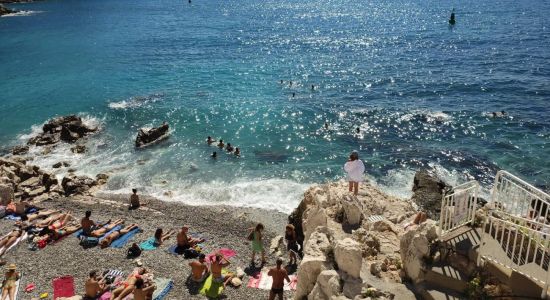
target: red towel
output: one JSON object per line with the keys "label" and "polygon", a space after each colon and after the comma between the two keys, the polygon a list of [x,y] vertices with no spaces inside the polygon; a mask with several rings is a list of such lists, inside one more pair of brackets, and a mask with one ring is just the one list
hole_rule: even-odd
{"label": "red towel", "polygon": [[74,280],[75,279],[71,276],[64,276],[53,279],[52,285],[53,284],[54,295],[53,298],[55,300],[61,297],[71,297],[75,295]]}
{"label": "red towel", "polygon": [[213,259],[216,253],[220,253],[223,254],[224,257],[228,259],[233,257],[236,255],[236,251],[226,248],[222,248],[217,251],[211,253],[206,256],[206,261],[209,262],[213,261]]}

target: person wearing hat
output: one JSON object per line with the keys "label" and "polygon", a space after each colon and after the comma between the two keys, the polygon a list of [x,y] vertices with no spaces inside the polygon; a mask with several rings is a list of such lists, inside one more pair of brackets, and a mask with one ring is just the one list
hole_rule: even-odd
{"label": "person wearing hat", "polygon": [[7,299],[8,295],[10,300],[15,300],[15,294],[17,283],[20,277],[18,272],[16,272],[16,265],[14,264],[10,264],[6,273],[5,274],[5,278],[3,282],[2,283],[2,294],[1,299],[3,300]]}
{"label": "person wearing hat", "polygon": [[349,155],[349,160],[345,163],[344,168],[347,174],[347,178],[349,183],[349,191],[354,193],[354,195],[358,195],[358,190],[359,182],[363,182],[363,174],[365,170],[364,164],[359,158],[359,153],[355,150]]}

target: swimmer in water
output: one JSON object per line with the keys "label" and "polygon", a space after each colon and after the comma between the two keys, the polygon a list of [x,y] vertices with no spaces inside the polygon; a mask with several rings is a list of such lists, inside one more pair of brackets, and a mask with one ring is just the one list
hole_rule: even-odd
{"label": "swimmer in water", "polygon": [[295,97],[295,92],[293,92],[292,95],[292,97]]}
{"label": "swimmer in water", "polygon": [[232,147],[230,143],[227,143],[226,151],[229,152],[233,152],[234,148]]}
{"label": "swimmer in water", "polygon": [[235,153],[234,151],[235,156],[240,157],[240,150],[237,146],[237,148],[235,148]]}
{"label": "swimmer in water", "polygon": [[356,133],[359,134],[360,133],[360,129],[358,126],[356,129]]}
{"label": "swimmer in water", "polygon": [[209,137],[208,135],[207,140],[208,145],[210,145],[214,143],[214,141],[210,135]]}
{"label": "swimmer in water", "polygon": [[315,87],[312,83],[311,88],[312,91],[313,89],[314,91]]}
{"label": "swimmer in water", "polygon": [[327,131],[329,129],[329,125],[328,122],[325,122],[324,126]]}
{"label": "swimmer in water", "polygon": [[449,22],[449,24],[454,25],[456,23],[454,9],[453,10],[450,17]]}
{"label": "swimmer in water", "polygon": [[281,78],[280,83],[281,84],[283,84],[283,80]]}
{"label": "swimmer in water", "polygon": [[293,84],[293,82],[291,81],[289,81],[289,86],[292,86]]}
{"label": "swimmer in water", "polygon": [[216,145],[220,148],[223,149],[225,145],[226,144],[224,144],[222,139],[220,139],[218,144]]}
{"label": "swimmer in water", "polygon": [[215,159],[217,158],[217,153],[218,152],[214,151],[211,156],[214,160]]}

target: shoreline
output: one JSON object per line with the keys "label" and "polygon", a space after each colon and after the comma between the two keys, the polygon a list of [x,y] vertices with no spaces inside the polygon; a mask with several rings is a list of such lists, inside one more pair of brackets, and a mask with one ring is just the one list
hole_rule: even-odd
{"label": "shoreline", "polygon": [[[263,222],[266,228],[264,242],[268,263],[265,267],[274,266],[276,257],[269,255],[269,244],[272,238],[282,233],[287,221],[287,215],[273,211],[259,209],[222,206],[191,206],[180,203],[171,203],[144,196],[140,197],[150,202],[145,206],[148,210],[137,210],[129,211],[122,201],[122,196],[109,199],[99,199],[92,196],[76,196],[42,201],[38,205],[43,208],[70,210],[77,219],[81,218],[86,210],[92,210],[92,219],[101,222],[111,219],[124,218],[127,224],[138,223],[143,231],[132,238],[122,249],[94,247],[86,250],[81,247],[77,238],[73,236],[66,237],[60,241],[33,252],[27,248],[27,243],[23,241],[2,257],[9,263],[15,263],[23,275],[21,282],[21,290],[29,283],[34,283],[37,288],[31,293],[20,292],[26,298],[38,297],[39,293],[47,292],[53,295],[52,279],[59,276],[70,275],[74,277],[76,294],[82,293],[87,274],[91,270],[118,269],[127,273],[137,266],[133,260],[126,258],[126,251],[132,242],[140,243],[152,236],[156,228],[162,227],[166,231],[170,229],[178,229],[185,225],[190,225],[190,232],[200,234],[207,239],[204,245],[204,253],[208,254],[220,248],[229,248],[236,251],[237,255],[231,259],[230,271],[235,272],[237,267],[242,268],[246,273],[243,285],[247,282],[246,277],[258,270],[249,268],[251,253],[249,243],[246,239],[247,229],[259,221]],[[197,294],[197,286],[189,283],[190,268],[187,264],[190,260],[168,253],[166,249],[176,243],[174,236],[155,251],[144,251],[140,257],[145,267],[159,277],[171,278],[174,282],[174,287],[165,299],[204,299],[203,295]],[[257,299],[266,297],[269,291],[244,287],[234,288],[228,286],[223,293],[230,299]],[[14,225],[13,221],[3,219],[0,223],[0,232],[8,232]],[[286,291],[288,297],[292,294]]]}

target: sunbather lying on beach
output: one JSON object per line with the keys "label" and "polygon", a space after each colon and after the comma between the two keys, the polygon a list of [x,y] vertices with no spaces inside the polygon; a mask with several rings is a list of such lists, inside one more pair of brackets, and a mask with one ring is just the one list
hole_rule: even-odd
{"label": "sunbather lying on beach", "polygon": [[88,236],[95,237],[100,237],[104,235],[106,233],[111,230],[115,227],[124,223],[124,220],[120,219],[116,220],[114,222],[108,221],[107,225],[92,231]]}
{"label": "sunbather lying on beach", "polygon": [[127,226],[120,230],[114,231],[105,236],[100,242],[99,244],[101,248],[105,248],[107,247],[114,241],[123,235],[138,227],[138,225],[136,224],[132,224]]}
{"label": "sunbather lying on beach", "polygon": [[123,299],[131,293],[132,293],[135,287],[136,282],[138,278],[141,279],[143,275],[147,273],[146,269],[144,268],[138,268],[136,271],[129,275],[129,276],[126,281],[122,282],[120,286],[114,290],[113,289],[112,294],[110,300],[121,300]]}
{"label": "sunbather lying on beach", "polygon": [[23,231],[19,228],[16,228],[6,236],[0,240],[0,248],[2,248],[0,251],[0,256],[2,256],[8,248],[12,245],[23,235]]}
{"label": "sunbather lying on beach", "polygon": [[46,219],[35,222],[35,226],[41,228],[46,227],[50,225],[56,221],[62,219],[67,214],[61,213],[55,213],[57,214],[53,214],[46,218]]}
{"label": "sunbather lying on beach", "polygon": [[188,226],[183,226],[181,230],[177,235],[177,249],[175,250],[185,250],[194,247],[198,244],[204,242],[204,239],[190,238],[187,235],[189,228]]}
{"label": "sunbather lying on beach", "polygon": [[161,246],[164,241],[169,239],[169,238],[175,234],[175,232],[174,230],[170,230],[165,234],[163,234],[163,232],[162,228],[158,228],[155,233],[154,238],[154,243],[156,247]]}
{"label": "sunbather lying on beach", "polygon": [[[59,213],[59,211],[58,211],[50,209],[46,210],[40,211],[34,213],[28,214],[25,215],[27,220],[30,222],[34,222],[36,220],[41,218],[48,217],[55,213]],[[16,221],[16,224],[20,223],[22,221]]]}

